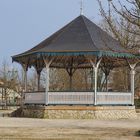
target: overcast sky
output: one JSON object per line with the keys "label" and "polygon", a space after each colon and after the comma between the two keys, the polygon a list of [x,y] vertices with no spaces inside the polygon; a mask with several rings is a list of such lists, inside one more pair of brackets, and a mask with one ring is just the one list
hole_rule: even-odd
{"label": "overcast sky", "polygon": [[[11,62],[11,60],[10,56],[18,54],[23,52],[33,47],[65,25],[75,18],[80,15],[80,0],[0,0],[0,61],[1,63],[3,59],[6,59]],[[101,18],[99,12],[99,8],[98,4],[96,0],[84,0],[84,15],[95,22],[96,23],[98,23]],[[107,0],[103,0],[104,4],[104,7],[107,7]]]}

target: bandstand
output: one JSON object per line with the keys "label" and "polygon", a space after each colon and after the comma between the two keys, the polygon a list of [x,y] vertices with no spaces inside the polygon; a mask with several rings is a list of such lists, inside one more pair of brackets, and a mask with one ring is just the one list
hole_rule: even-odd
{"label": "bandstand", "polygon": [[[25,91],[24,94],[24,112],[25,116],[41,117],[48,118],[76,118],[91,119],[95,118],[100,119],[117,118],[135,118],[136,116],[134,102],[134,81],[136,62],[136,57],[134,54],[130,53],[120,45],[120,43],[109,35],[99,27],[83,15],[81,15],[48,38],[33,48],[25,52],[18,55],[12,57],[13,61],[17,62],[21,64],[24,70]],[[131,90],[128,92],[108,92],[110,91],[102,92],[97,90],[98,70],[100,67],[104,67],[106,70],[104,71],[106,76],[109,75],[110,70],[116,67],[123,67],[121,66],[130,68],[131,84]],[[72,79],[74,72],[78,69],[82,69],[85,68],[94,68],[94,76],[93,89],[90,91],[72,91]],[[70,81],[70,87],[69,91],[50,91],[49,88],[49,70],[51,68],[65,69],[68,73]],[[33,66],[35,68],[38,76],[38,92],[28,92],[27,85],[27,73],[28,69]],[[43,92],[40,91],[40,75],[43,68],[46,68],[46,90]]]}

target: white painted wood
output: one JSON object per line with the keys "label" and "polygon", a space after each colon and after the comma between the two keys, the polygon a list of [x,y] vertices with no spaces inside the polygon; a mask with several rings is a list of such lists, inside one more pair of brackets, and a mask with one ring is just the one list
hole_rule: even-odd
{"label": "white painted wood", "polygon": [[49,71],[49,67],[51,64],[53,60],[54,59],[48,60],[44,58],[44,62],[46,66],[46,77],[47,75],[46,80],[46,94],[45,95],[46,105],[49,104],[48,98],[49,84],[50,79],[48,78],[50,78],[49,75],[50,74]]}
{"label": "white painted wood", "polygon": [[49,66],[46,66],[46,77],[47,75],[46,80],[46,98],[45,96],[46,100],[46,104],[48,104],[49,103],[48,98],[49,85]]}
{"label": "white painted wood", "polygon": [[95,75],[94,80],[95,80],[94,83],[95,83],[94,88],[94,103],[96,106],[97,102],[97,81],[98,71],[98,67],[95,67],[94,70]]}
{"label": "white painted wood", "polygon": [[101,62],[102,58],[100,58],[95,64],[91,59],[90,62],[91,64],[94,69],[94,77],[95,75],[94,80],[94,103],[96,106],[97,102],[97,84],[98,78],[97,80],[98,76],[98,68]]}
{"label": "white painted wood", "polygon": [[128,63],[131,70],[130,72],[131,78],[131,92],[132,94],[131,99],[132,105],[134,105],[134,101],[135,87],[135,81],[134,83],[135,79],[135,70],[136,66],[139,62],[139,61],[132,64],[128,61],[130,60],[127,60]]}
{"label": "white painted wood", "polygon": [[26,65],[22,65],[23,70],[24,74],[23,72],[24,78],[24,92],[27,92],[28,88],[27,87],[27,73],[28,69]]}
{"label": "white painted wood", "polygon": [[49,92],[48,95],[49,100],[49,104],[93,104],[93,92]]}
{"label": "white painted wood", "polygon": [[127,93],[115,92],[98,92],[97,95],[97,104],[100,105],[131,105],[132,103],[132,99],[131,101],[132,95],[132,93],[129,93],[125,92]]}
{"label": "white painted wood", "polygon": [[134,81],[135,77],[135,70],[133,69],[132,68],[130,73],[131,77],[131,88],[132,96],[131,101],[132,99],[132,103],[134,106],[134,99],[135,87],[135,83],[134,85],[135,81],[134,83],[135,79]]}
{"label": "white painted wood", "polygon": [[24,104],[46,104],[45,93],[46,92],[37,92],[35,93],[24,93],[25,95]]}
{"label": "white painted wood", "polygon": [[[59,105],[63,104],[70,105],[70,104],[77,105],[84,105],[88,104],[91,105],[95,105],[93,101],[94,97],[93,92],[48,92],[48,101],[46,101],[46,93],[44,92],[37,92],[35,93],[25,93],[25,99],[24,103],[27,104],[46,104],[46,105],[50,104]],[[128,93],[112,92],[97,92],[97,105],[132,105],[132,93]]]}

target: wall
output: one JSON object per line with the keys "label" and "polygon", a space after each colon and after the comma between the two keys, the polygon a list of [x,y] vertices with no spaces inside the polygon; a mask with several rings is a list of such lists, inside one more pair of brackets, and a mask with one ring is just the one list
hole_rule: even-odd
{"label": "wall", "polygon": [[136,119],[137,117],[136,113],[135,108],[134,106],[50,106],[46,107],[38,106],[24,106],[22,110],[22,116],[25,117],[38,118],[55,119],[103,119],[107,120],[122,119]]}

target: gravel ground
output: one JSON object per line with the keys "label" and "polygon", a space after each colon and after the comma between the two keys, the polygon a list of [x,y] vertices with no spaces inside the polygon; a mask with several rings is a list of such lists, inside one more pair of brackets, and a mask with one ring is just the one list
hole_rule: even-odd
{"label": "gravel ground", "polygon": [[16,140],[67,140],[140,140],[140,120],[127,120],[109,121],[89,120],[55,120],[39,119],[19,118],[2,118],[1,116],[0,121],[0,139],[3,140],[11,140],[9,139]]}

